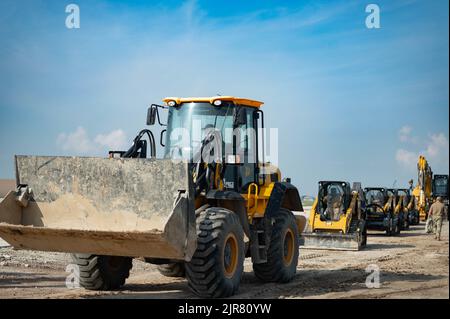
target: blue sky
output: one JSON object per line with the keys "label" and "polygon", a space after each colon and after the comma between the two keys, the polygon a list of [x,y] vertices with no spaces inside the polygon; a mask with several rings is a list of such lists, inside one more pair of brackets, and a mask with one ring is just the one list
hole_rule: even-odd
{"label": "blue sky", "polygon": [[[337,179],[362,182],[364,186],[392,185],[396,179],[398,186],[406,186],[409,179],[416,178],[416,162],[418,154],[425,154],[435,173],[448,173],[449,157],[449,84],[448,1],[376,1],[381,10],[381,29],[366,29],[366,1],[79,1],[1,0],[0,5],[0,178],[14,177],[13,154],[70,155],[103,155],[110,148],[125,147],[144,125],[147,106],[166,96],[236,95],[264,101],[266,126],[279,129],[279,164],[284,176],[290,176],[303,194],[316,194],[318,180]],[[81,29],[67,29],[65,7],[72,2],[80,6]]]}

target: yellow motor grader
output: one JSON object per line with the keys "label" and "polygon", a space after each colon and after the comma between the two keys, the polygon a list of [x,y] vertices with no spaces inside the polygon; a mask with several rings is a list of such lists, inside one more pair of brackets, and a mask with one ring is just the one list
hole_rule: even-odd
{"label": "yellow motor grader", "polygon": [[[17,190],[10,191],[0,204],[0,236],[16,248],[49,251],[69,252],[78,270],[76,280],[83,288],[98,290],[116,289],[124,284],[132,266],[132,258],[143,257],[148,262],[160,265],[160,271],[167,276],[186,276],[188,284],[194,293],[203,297],[226,297],[236,293],[240,283],[245,258],[250,256],[256,277],[263,281],[280,283],[292,280],[296,272],[299,250],[299,227],[303,228],[306,221],[295,217],[292,211],[303,211],[298,189],[287,181],[282,181],[280,171],[264,162],[264,141],[258,129],[264,127],[262,102],[229,96],[217,96],[202,98],[165,98],[165,105],[151,105],[147,115],[147,125],[164,125],[160,140],[165,150],[163,159],[157,159],[155,137],[149,129],[141,130],[128,151],[111,151],[108,158],[44,156],[15,156]],[[168,112],[167,124],[161,122],[160,112]]]}

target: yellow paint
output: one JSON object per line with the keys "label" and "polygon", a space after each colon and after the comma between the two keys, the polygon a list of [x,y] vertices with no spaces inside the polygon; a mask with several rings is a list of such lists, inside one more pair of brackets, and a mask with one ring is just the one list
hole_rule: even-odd
{"label": "yellow paint", "polygon": [[[250,218],[254,218],[253,217],[257,210],[258,202],[258,185],[254,183],[253,183],[249,185],[247,195],[247,213]],[[250,203],[253,198],[253,204]]]}
{"label": "yellow paint", "polygon": [[[260,218],[264,217],[265,211],[271,194],[274,186],[273,181],[267,185],[258,186],[257,191],[257,197],[255,196],[255,192],[251,192],[250,185],[249,190],[246,194],[241,194],[247,202],[247,207],[251,207],[247,209],[248,218],[250,223],[252,222],[253,218]],[[255,202],[255,197],[256,197],[256,205],[250,205],[251,201]]]}
{"label": "yellow paint", "polygon": [[386,211],[390,211],[391,206],[392,208],[392,203],[394,199],[394,197],[393,196],[389,196],[388,200],[387,201],[383,207],[383,210]]}
{"label": "yellow paint", "polygon": [[316,198],[311,209],[308,222],[310,227],[313,232],[318,230],[333,233],[341,233],[346,234],[349,230],[356,203],[358,199],[358,193],[353,193],[351,201],[349,207],[344,214],[341,215],[339,221],[324,221],[320,220],[320,213],[317,212],[318,198]]}
{"label": "yellow paint", "polygon": [[394,209],[394,214],[399,214],[402,210],[402,204],[403,196],[399,196],[398,204],[397,202],[396,205]]}
{"label": "yellow paint", "polygon": [[[225,272],[224,273],[227,278],[232,278],[236,271],[238,263],[238,257],[239,253],[237,240],[236,236],[232,233],[229,233],[227,237],[223,246],[222,257],[224,264],[224,268]],[[230,260],[229,264],[225,264],[225,248],[228,246],[230,249]]]}
{"label": "yellow paint", "polygon": [[418,175],[422,174],[424,177],[423,185],[420,185],[419,180],[412,193],[415,199],[417,205],[417,209],[419,212],[420,220],[424,221],[427,218],[428,210],[432,200],[432,170],[424,156],[419,156],[418,163],[417,162]]}
{"label": "yellow paint", "polygon": [[[295,237],[291,229],[289,228],[288,228],[285,235],[284,242],[285,240],[285,246],[287,243],[287,250],[286,254],[283,253],[283,262],[285,266],[287,266],[291,265],[293,259],[294,253],[295,241]],[[283,252],[284,252],[284,246],[283,248]]]}
{"label": "yellow paint", "polygon": [[222,165],[217,163],[214,178],[214,180],[215,188],[219,190],[223,190],[224,188],[223,180],[220,177],[220,172]]}
{"label": "yellow paint", "polygon": [[258,108],[262,106],[264,102],[259,101],[245,98],[241,98],[232,96],[216,96],[212,97],[188,97],[184,98],[176,97],[167,97],[162,100],[167,104],[170,101],[175,101],[178,106],[183,103],[198,102],[204,102],[211,103],[213,106],[214,101],[218,100],[225,101],[230,101],[237,105],[244,105],[254,107],[258,107]]}

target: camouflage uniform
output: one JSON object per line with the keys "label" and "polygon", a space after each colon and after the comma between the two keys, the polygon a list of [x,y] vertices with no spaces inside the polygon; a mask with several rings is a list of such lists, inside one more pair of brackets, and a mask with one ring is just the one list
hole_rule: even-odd
{"label": "camouflage uniform", "polygon": [[445,206],[441,201],[437,200],[436,202],[432,204],[429,211],[429,215],[431,215],[433,221],[433,225],[435,237],[435,239],[440,240],[441,233],[442,223],[444,216],[444,208]]}

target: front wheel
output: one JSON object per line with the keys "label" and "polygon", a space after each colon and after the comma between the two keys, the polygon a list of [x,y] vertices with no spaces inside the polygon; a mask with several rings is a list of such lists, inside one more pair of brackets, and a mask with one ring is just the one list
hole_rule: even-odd
{"label": "front wheel", "polygon": [[243,270],[244,256],[244,233],[238,216],[233,212],[224,208],[212,207],[201,212],[197,218],[197,248],[190,262],[185,263],[186,272],[186,276],[189,286],[194,293],[201,297],[212,298],[228,297],[234,294],[238,291]]}
{"label": "front wheel", "polygon": [[132,267],[132,258],[128,257],[95,255],[85,254],[72,254],[72,259],[77,267],[77,271],[75,273],[76,279],[81,287],[91,290],[112,290],[117,289],[124,285],[125,281],[129,276],[130,270]]}
{"label": "front wheel", "polygon": [[299,239],[297,226],[294,215],[289,210],[281,209],[275,217],[274,216],[275,221],[272,227],[272,231],[269,246],[267,253],[267,261],[264,263],[253,264],[253,269],[256,277],[265,282],[278,282],[283,283],[291,281],[295,275],[298,262],[299,250]]}

